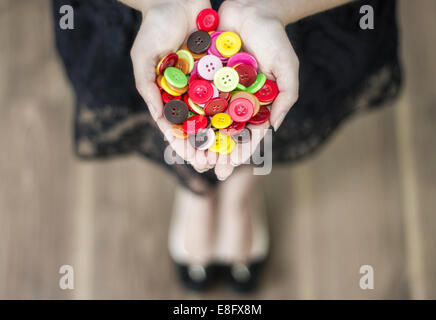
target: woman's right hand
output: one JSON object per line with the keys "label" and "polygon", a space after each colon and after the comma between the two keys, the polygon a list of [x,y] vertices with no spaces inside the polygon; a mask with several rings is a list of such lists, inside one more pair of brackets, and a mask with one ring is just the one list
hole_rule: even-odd
{"label": "woman's right hand", "polygon": [[[143,20],[140,28],[131,50],[131,54],[137,90],[145,101],[153,118],[175,152],[190,163],[198,172],[206,171],[209,167],[206,153],[195,149],[185,140],[175,139],[171,132],[171,125],[163,116],[163,104],[160,92],[155,82],[156,74],[156,66],[160,59],[168,53],[177,51],[183,44],[186,37],[196,29],[196,17],[201,10],[210,7],[210,2],[206,0],[140,0],[134,2],[134,7],[142,12]],[[124,1],[127,5],[129,2]]]}

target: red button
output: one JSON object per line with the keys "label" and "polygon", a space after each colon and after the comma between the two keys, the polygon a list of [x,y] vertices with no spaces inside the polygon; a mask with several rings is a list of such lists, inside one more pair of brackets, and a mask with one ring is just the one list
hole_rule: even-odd
{"label": "red button", "polygon": [[207,103],[204,108],[205,114],[208,116],[212,116],[218,113],[222,113],[227,109],[228,105],[228,101],[222,98],[214,98]]}
{"label": "red button", "polygon": [[219,97],[224,99],[228,102],[229,102],[231,97],[231,93],[229,92],[220,92],[219,95]]}
{"label": "red button", "polygon": [[159,74],[163,74],[165,69],[169,67],[174,67],[176,64],[178,60],[178,55],[175,53],[170,53],[163,59],[159,67]]}
{"label": "red button", "polygon": [[253,104],[248,99],[242,98],[237,98],[231,102],[228,109],[228,113],[232,119],[233,121],[241,123],[242,122],[247,122],[253,116],[254,110]]}
{"label": "red button", "polygon": [[190,84],[196,80],[200,80],[203,79],[197,74],[199,73],[192,74],[191,72],[191,76],[190,74],[188,81],[188,85],[192,85]]}
{"label": "red button", "polygon": [[263,85],[261,89],[256,92],[255,95],[261,103],[269,103],[273,102],[279,93],[279,90],[277,85],[274,81],[270,80],[266,80],[265,84]]}
{"label": "red button", "polygon": [[270,113],[269,109],[265,106],[261,106],[259,112],[248,122],[254,125],[259,125],[265,123],[270,117]]}
{"label": "red button", "polygon": [[224,129],[221,129],[221,132],[226,135],[234,135],[241,132],[245,127],[246,125],[245,123],[241,123],[233,122],[230,126]]}
{"label": "red button", "polygon": [[191,106],[189,104],[188,98],[189,98],[188,94],[184,94],[182,98],[182,99],[185,103],[190,111],[197,113],[191,108]]}
{"label": "red button", "polygon": [[212,98],[213,94],[213,88],[210,82],[209,82],[205,80],[195,80],[190,84],[188,93],[190,98],[194,103],[199,104],[204,104],[207,102]]}
{"label": "red button", "polygon": [[164,91],[163,90],[162,95],[161,93],[163,103],[165,104],[172,100],[176,99],[177,100],[181,100],[181,96],[173,96]]}
{"label": "red button", "polygon": [[234,68],[237,72],[239,76],[239,83],[246,87],[250,86],[252,84],[256,81],[257,76],[257,72],[255,68],[250,65],[242,63],[234,67]]}
{"label": "red button", "polygon": [[218,13],[214,10],[210,8],[208,8],[203,10],[198,14],[196,22],[198,29],[207,32],[216,30],[219,24],[219,18]]}
{"label": "red button", "polygon": [[207,117],[202,115],[195,115],[186,120],[183,124],[183,129],[186,133],[191,134],[195,134],[204,129],[207,127],[208,123]]}

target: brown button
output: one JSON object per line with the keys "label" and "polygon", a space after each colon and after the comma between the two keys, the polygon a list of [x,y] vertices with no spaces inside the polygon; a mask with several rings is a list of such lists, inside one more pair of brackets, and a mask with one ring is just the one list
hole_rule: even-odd
{"label": "brown button", "polygon": [[249,128],[246,127],[243,129],[238,133],[234,135],[232,135],[232,139],[233,138],[235,142],[240,143],[245,143],[250,141],[251,137],[251,132]]}
{"label": "brown button", "polygon": [[188,48],[191,52],[199,54],[204,52],[208,50],[211,44],[211,38],[208,32],[202,31],[201,30],[195,32],[190,35],[187,42]]}
{"label": "brown button", "polygon": [[181,100],[170,100],[164,107],[164,115],[166,119],[170,122],[174,124],[181,124],[185,122],[188,117],[188,108],[186,104]]}
{"label": "brown button", "polygon": [[189,73],[189,62],[182,58],[179,58],[175,66],[175,67],[179,69],[186,75]]}

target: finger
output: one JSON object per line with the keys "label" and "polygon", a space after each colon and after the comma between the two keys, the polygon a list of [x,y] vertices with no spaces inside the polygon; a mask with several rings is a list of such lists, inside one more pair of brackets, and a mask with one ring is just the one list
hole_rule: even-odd
{"label": "finger", "polygon": [[250,125],[246,126],[251,130],[252,135],[250,141],[245,143],[238,143],[234,151],[231,153],[230,158],[231,164],[234,166],[238,166],[247,162],[255,151],[259,144],[262,140],[266,134],[270,126],[270,122],[268,121],[260,125]]}
{"label": "finger", "polygon": [[277,131],[291,107],[294,105],[298,98],[298,91],[299,83],[298,79],[299,71],[299,66],[298,59],[289,43],[286,49],[281,50],[277,57],[277,63],[274,64],[272,71],[276,79],[279,90],[279,94],[273,103],[271,110],[270,122],[273,124],[274,130]]}
{"label": "finger", "polygon": [[208,159],[209,168],[213,168],[216,164],[218,159],[218,154],[214,152],[210,151],[207,151],[207,161]]}
{"label": "finger", "polygon": [[205,172],[209,170],[209,166],[208,161],[206,157],[206,153],[205,152],[200,150],[196,150],[194,161],[190,164],[194,167],[194,169],[200,173],[201,173]]}
{"label": "finger", "polygon": [[226,180],[232,173],[234,169],[234,168],[230,163],[230,156],[226,155],[219,154],[217,163],[216,164],[215,169],[215,173],[218,179],[222,181]]}

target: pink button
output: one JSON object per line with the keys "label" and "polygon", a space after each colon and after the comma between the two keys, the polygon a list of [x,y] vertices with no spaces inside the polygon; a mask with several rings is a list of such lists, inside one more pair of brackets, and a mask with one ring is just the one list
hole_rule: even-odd
{"label": "pink button", "polygon": [[215,31],[210,35],[211,37],[211,45],[209,49],[208,48],[208,53],[209,55],[213,55],[219,58],[222,62],[226,62],[228,59],[220,54],[216,47],[216,41],[217,37],[224,31]]}
{"label": "pink button", "polygon": [[198,74],[198,66],[199,60],[198,60],[194,62],[194,66],[192,72],[189,74],[192,76],[196,74]]}
{"label": "pink button", "polygon": [[203,79],[207,80],[212,81],[216,72],[223,67],[221,60],[217,57],[213,55],[206,55],[200,59],[197,68],[199,74]]}
{"label": "pink button", "polygon": [[258,68],[257,60],[250,54],[246,52],[240,52],[230,57],[227,63],[227,67],[233,67],[238,64],[242,63],[250,65],[257,70]]}

